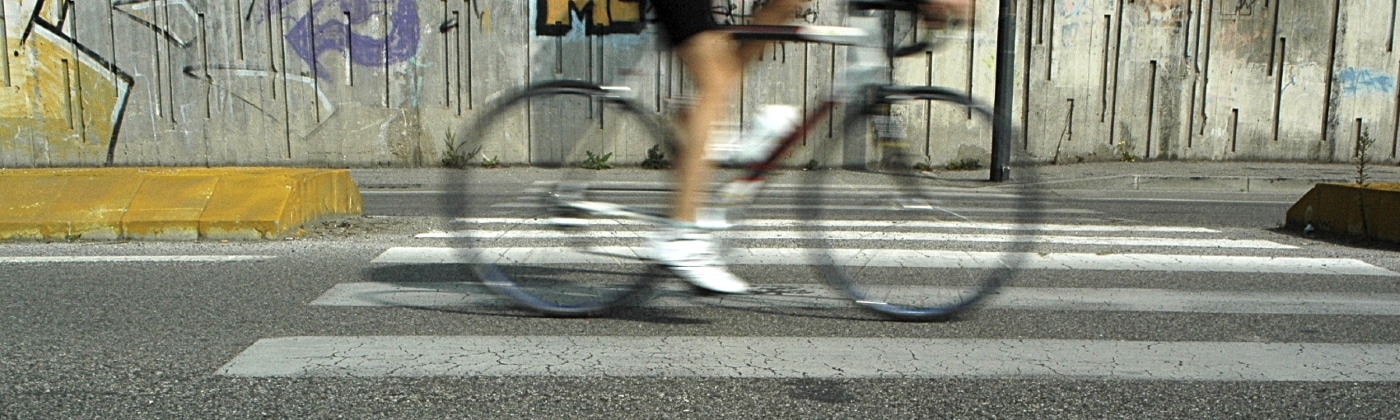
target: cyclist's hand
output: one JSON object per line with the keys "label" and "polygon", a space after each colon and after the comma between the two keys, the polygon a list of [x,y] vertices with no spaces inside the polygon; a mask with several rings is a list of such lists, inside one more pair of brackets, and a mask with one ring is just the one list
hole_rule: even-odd
{"label": "cyclist's hand", "polygon": [[975,0],[924,0],[920,6],[922,19],[926,26],[936,29],[942,29],[970,23]]}

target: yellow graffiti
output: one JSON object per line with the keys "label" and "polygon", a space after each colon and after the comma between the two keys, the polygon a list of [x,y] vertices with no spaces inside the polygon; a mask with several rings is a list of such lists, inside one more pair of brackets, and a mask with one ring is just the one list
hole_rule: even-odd
{"label": "yellow graffiti", "polygon": [[67,10],[68,2],[64,1],[49,0],[42,3],[40,11],[40,16],[47,21],[57,26],[64,20]]}
{"label": "yellow graffiti", "polygon": [[[77,43],[63,34],[49,18],[63,19],[65,8],[50,5],[64,2],[4,0],[6,51],[14,53],[8,58],[8,85],[0,89],[0,145],[0,149],[29,150],[53,162],[101,162],[107,160],[109,147],[114,140],[131,80],[81,49]],[[39,13],[37,22],[29,22],[37,6]],[[27,15],[17,15],[13,12],[31,13]]]}
{"label": "yellow graffiti", "polygon": [[542,35],[563,36],[572,28],[573,16],[577,15],[587,20],[587,35],[596,35],[619,33],[639,33],[644,24],[641,2],[636,0],[539,0],[539,18],[537,32]]}

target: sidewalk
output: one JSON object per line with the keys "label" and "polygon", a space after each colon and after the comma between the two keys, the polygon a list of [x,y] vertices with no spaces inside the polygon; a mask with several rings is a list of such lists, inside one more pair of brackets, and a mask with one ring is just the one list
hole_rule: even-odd
{"label": "sidewalk", "polygon": [[[325,217],[342,217],[359,213],[359,190],[403,189],[408,190],[449,189],[453,182],[513,183],[557,180],[558,172],[528,167],[456,170],[443,168],[322,170],[287,168],[122,168],[0,170],[0,239],[147,239],[170,240],[278,238],[292,232],[303,223]],[[1030,186],[1049,191],[1087,191],[1204,192],[1243,194],[1287,194],[1290,201],[1305,196],[1320,182],[1355,183],[1356,167],[1350,164],[1276,163],[1261,162],[1162,162],[1119,162],[1049,165],[1015,169],[1009,182],[991,182],[989,169],[966,171],[935,171],[927,174],[942,186],[973,189]],[[667,182],[668,171],[621,168],[596,172],[598,179],[622,182]],[[888,179],[875,173],[845,171],[828,181],[852,187],[883,185]],[[1400,183],[1400,166],[1374,165],[1368,171],[1370,181]],[[1347,214],[1349,210],[1324,208],[1347,199],[1313,197],[1309,203],[1323,213]],[[776,184],[802,184],[801,170],[783,170],[771,179]],[[1367,211],[1374,215],[1400,214],[1400,198],[1394,206]]]}
{"label": "sidewalk", "polygon": [[[1013,173],[1011,183],[1043,186],[1050,190],[1136,190],[1218,192],[1245,192],[1304,193],[1318,183],[1351,183],[1356,181],[1356,167],[1351,164],[1287,163],[1263,162],[1199,162],[1153,161],[1149,162],[1112,162],[1038,166]],[[1388,165],[1376,165],[1366,169],[1371,182],[1400,182],[1400,166]],[[988,169],[974,171],[938,172],[938,177],[990,184]]]}
{"label": "sidewalk", "polygon": [[[971,188],[992,188],[1016,185],[1036,185],[1051,190],[1110,190],[1304,193],[1318,182],[1355,183],[1356,169],[1350,164],[1275,163],[1269,162],[1164,162],[1117,162],[1038,166],[1014,170],[1010,181],[1002,183],[991,182],[989,169],[962,171],[937,170],[928,174],[952,186]],[[351,175],[360,187],[368,189],[395,188],[424,188],[443,185],[450,179],[465,179],[461,170],[425,168],[421,169],[350,169]],[[467,169],[473,181],[518,181],[526,179],[546,181],[554,180],[545,170],[515,167],[494,169]],[[601,178],[617,181],[664,181],[668,173],[660,171],[621,168],[598,172]],[[1378,165],[1367,169],[1372,182],[1400,182],[1400,166]],[[775,178],[775,182],[797,182],[788,172],[802,172],[798,170],[781,170]],[[880,178],[853,174],[842,179],[856,185],[861,178],[883,183]]]}

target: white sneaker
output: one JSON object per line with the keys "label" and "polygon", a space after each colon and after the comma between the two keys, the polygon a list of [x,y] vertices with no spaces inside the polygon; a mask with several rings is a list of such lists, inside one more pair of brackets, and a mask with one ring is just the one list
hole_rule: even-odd
{"label": "white sneaker", "polygon": [[749,288],[746,282],[728,271],[715,245],[713,235],[700,230],[680,228],[666,228],[658,232],[648,240],[651,258],[694,286],[714,292],[733,294],[746,293]]}

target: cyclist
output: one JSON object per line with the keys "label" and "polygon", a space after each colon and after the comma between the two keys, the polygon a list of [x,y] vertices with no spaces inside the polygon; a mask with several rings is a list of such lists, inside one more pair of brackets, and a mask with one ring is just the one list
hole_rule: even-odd
{"label": "cyclist", "polygon": [[[715,165],[704,157],[714,124],[721,121],[724,113],[733,101],[745,65],[761,54],[764,44],[756,42],[738,43],[722,30],[713,17],[710,0],[651,0],[658,19],[666,32],[666,38],[689,72],[697,88],[697,98],[682,126],[686,139],[678,146],[676,191],[672,199],[671,224],[650,238],[651,257],[683,279],[699,288],[721,293],[743,293],[748,291],[748,284],[727,270],[710,234],[696,225],[701,198]],[[922,0],[923,15],[928,23],[937,26],[949,20],[968,17],[974,0]],[[810,0],[769,0],[753,13],[750,23],[757,25],[780,25],[797,13]]]}

